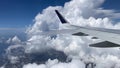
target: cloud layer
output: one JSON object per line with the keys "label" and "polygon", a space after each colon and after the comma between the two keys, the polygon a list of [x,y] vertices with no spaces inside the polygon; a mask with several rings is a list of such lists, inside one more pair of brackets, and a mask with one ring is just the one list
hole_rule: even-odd
{"label": "cloud layer", "polygon": [[[100,7],[104,0],[71,0],[70,2],[66,2],[64,6],[50,6],[42,11],[42,13],[40,13],[34,18],[35,23],[33,26],[29,27],[27,31],[26,31],[28,35],[28,39],[25,46],[24,46],[26,54],[27,53],[36,53],[45,51],[51,48],[57,50],[64,52],[68,57],[68,59],[72,59],[73,60],[67,63],[59,62],[60,61],[56,59],[54,60],[49,60],[44,64],[29,63],[29,64],[23,66],[23,68],[33,68],[31,67],[40,68],[84,68],[85,64],[91,62],[96,64],[96,68],[108,68],[112,67],[114,68],[118,68],[120,67],[119,62],[120,64],[119,53],[120,55],[119,50],[118,48],[109,48],[105,49],[93,48],[89,47],[89,43],[92,43],[96,41],[91,39],[91,36],[85,37],[79,37],[68,35],[56,35],[58,36],[54,39],[50,39],[52,38],[48,36],[44,36],[40,35],[40,32],[50,31],[48,30],[52,29],[63,29],[63,26],[58,19],[54,11],[56,9],[60,11],[66,18],[71,24],[82,26],[88,26],[106,28],[119,29],[120,24],[113,25],[113,20],[111,19],[119,17],[119,13],[115,13],[115,10],[107,10]],[[14,38],[13,41],[16,40],[15,42],[19,42],[19,40],[16,39],[18,38]],[[16,57],[13,57],[13,59],[16,59]]]}
{"label": "cloud layer", "polygon": [[34,63],[32,64],[28,64],[23,67],[24,68],[34,68],[32,67],[39,68],[84,68],[85,67],[83,63],[79,60],[73,60],[69,63],[62,63],[57,60],[58,59],[52,60],[49,59],[45,64],[38,65]]}

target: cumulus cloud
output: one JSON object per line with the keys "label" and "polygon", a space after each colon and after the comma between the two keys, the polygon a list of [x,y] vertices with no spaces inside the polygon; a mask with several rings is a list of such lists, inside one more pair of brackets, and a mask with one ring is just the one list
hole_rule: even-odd
{"label": "cumulus cloud", "polygon": [[9,56],[10,62],[10,63],[14,64],[17,63],[19,58],[16,56],[11,56],[10,58]]}
{"label": "cumulus cloud", "polygon": [[16,36],[12,37],[14,38],[10,38],[5,42],[9,44],[9,43],[16,44],[20,44],[21,42],[21,40]]}
{"label": "cumulus cloud", "polygon": [[108,56],[104,57],[106,58],[102,57],[99,59],[98,60],[97,62],[96,60],[97,65],[96,63],[96,68],[110,68],[111,67],[115,68],[119,68],[120,59],[118,57],[109,55]]}
{"label": "cumulus cloud", "polygon": [[13,43],[20,43],[22,41],[16,36],[14,36],[12,40]]}
{"label": "cumulus cloud", "polygon": [[24,68],[34,68],[32,67],[39,68],[84,68],[85,67],[83,63],[79,60],[73,60],[69,63],[62,63],[57,60],[58,59],[52,60],[49,59],[46,63],[47,64],[42,64],[38,65],[34,63],[32,64],[28,64],[23,67]]}
{"label": "cumulus cloud", "polygon": [[[63,12],[64,16],[69,20],[71,24],[77,25],[88,26],[100,27],[107,28],[114,28],[114,27],[111,20],[108,18],[107,17],[103,18],[97,18],[97,19],[93,17],[90,15],[89,14],[95,15],[91,13],[95,13],[95,11],[90,13],[86,12],[85,14],[85,11],[96,10],[98,9],[96,9],[97,7],[95,6],[98,6],[105,1],[102,0],[101,2],[101,0],[94,3],[94,0],[91,0],[88,4],[88,0],[83,1],[79,0],[80,1],[74,0],[71,1],[67,3],[66,2],[64,7],[57,6],[55,7],[51,7],[51,6],[43,10],[42,14],[39,13],[35,18],[35,24],[27,30],[27,32],[30,37],[31,38],[27,41],[31,41],[27,43],[28,45],[26,47],[26,52],[29,51],[33,52],[36,51],[36,52],[40,51],[45,50],[44,48],[52,47],[56,49],[63,50],[64,50],[65,47],[67,47],[66,49],[68,49],[67,45],[68,46],[69,45],[71,41],[75,40],[76,43],[76,37],[72,37],[69,35],[68,34],[65,38],[65,36],[60,36],[62,35],[58,36],[55,40],[50,40],[50,37],[42,36],[39,35],[40,32],[49,31],[51,29],[58,29],[58,27],[60,28],[59,29],[63,27],[59,26],[59,22],[58,24],[59,21],[56,16],[54,12],[55,9],[59,9],[58,10]],[[81,40],[85,43],[84,45],[89,45],[87,44],[89,40],[89,42],[92,41],[92,40],[85,38]],[[84,44],[81,42],[80,41],[78,45],[78,42],[77,41],[77,46],[79,45],[83,45]],[[90,10],[84,10],[87,6],[87,8],[90,8]],[[90,18],[84,18],[84,16],[88,16]],[[71,9],[75,10],[76,11],[71,11]],[[78,36],[78,40],[80,39]],[[88,40],[87,43],[85,41]],[[75,12],[78,11],[80,12]],[[84,6],[86,5],[86,7]],[[66,42],[67,40],[67,44]],[[85,46],[87,47],[89,46]],[[80,13],[81,12],[83,13]]]}
{"label": "cumulus cloud", "polygon": [[[14,38],[10,38],[5,42],[8,44],[10,44],[10,46],[8,46],[7,50],[6,48],[6,55],[8,56],[6,56],[8,60],[9,60],[11,64],[15,64],[15,63],[19,62],[19,56],[20,58],[19,54],[18,50],[19,52],[21,47],[23,50],[24,46],[23,48],[24,45],[22,41],[16,36],[12,37]],[[21,53],[21,52],[20,51],[20,53]]]}
{"label": "cumulus cloud", "polygon": [[[90,36],[88,37],[77,37],[69,35],[56,35],[58,36],[54,39],[52,39],[48,36],[44,36],[40,35],[40,32],[43,32],[48,31],[52,29],[62,29],[63,27],[54,12],[55,9],[58,9],[66,18],[72,24],[80,26],[86,26],[97,27],[106,28],[119,29],[119,27],[120,25],[118,24],[113,25],[112,23],[115,22],[110,18],[115,18],[119,17],[119,13],[115,13],[115,10],[110,10],[104,9],[100,7],[104,0],[71,0],[70,2],[64,3],[66,4],[62,7],[63,6],[54,6],[56,7],[50,6],[42,11],[42,13],[40,13],[34,18],[35,23],[33,26],[28,28],[27,33],[29,38],[25,46],[25,52],[28,53],[32,53],[41,52],[46,50],[50,48],[57,49],[55,50],[63,51],[68,57],[72,59],[72,61],[67,63],[63,63],[58,61],[59,60],[49,60],[45,63],[47,64],[38,64],[34,63],[32,64],[30,63],[24,66],[23,68],[28,68],[32,67],[41,68],[77,68],[79,67],[84,68],[84,62],[91,62],[96,64],[96,68],[108,68],[112,67],[115,68],[119,68],[119,49],[117,48],[109,48],[105,49],[95,48],[91,48],[88,46],[90,42],[91,43],[95,42],[97,40],[92,40]],[[95,58],[94,61],[92,60],[91,56]]]}
{"label": "cumulus cloud", "polygon": [[[26,44],[25,49],[26,49],[25,52],[27,53],[31,53],[42,52],[48,50],[50,47],[49,43],[48,43],[50,39],[49,37],[36,36],[32,36],[28,41]],[[34,40],[35,39],[37,40]]]}

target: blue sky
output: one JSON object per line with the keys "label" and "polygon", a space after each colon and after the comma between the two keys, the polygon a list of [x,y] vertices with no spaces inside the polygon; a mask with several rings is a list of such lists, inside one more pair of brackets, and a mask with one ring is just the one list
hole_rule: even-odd
{"label": "blue sky", "polygon": [[102,7],[106,9],[109,9],[120,10],[120,5],[119,7],[120,3],[120,0],[107,0],[103,3]]}
{"label": "blue sky", "polygon": [[[65,2],[69,1],[71,0],[0,0],[0,28],[25,28],[23,27],[30,25],[28,24],[33,24],[33,20],[36,15],[44,9],[49,6],[54,6],[59,5],[63,6]],[[106,0],[104,4],[101,6],[106,9],[111,9],[120,10],[119,4],[120,2],[120,0]]]}

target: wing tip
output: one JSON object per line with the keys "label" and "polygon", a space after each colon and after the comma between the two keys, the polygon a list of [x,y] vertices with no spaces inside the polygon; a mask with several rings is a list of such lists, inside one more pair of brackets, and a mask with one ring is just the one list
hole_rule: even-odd
{"label": "wing tip", "polygon": [[61,15],[59,11],[55,9],[55,11],[62,24],[68,23],[68,21]]}

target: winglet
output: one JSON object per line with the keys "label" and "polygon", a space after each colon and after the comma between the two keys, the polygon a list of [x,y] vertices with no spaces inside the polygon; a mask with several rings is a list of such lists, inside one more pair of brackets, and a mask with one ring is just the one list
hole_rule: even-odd
{"label": "winglet", "polygon": [[60,14],[58,10],[55,10],[56,13],[63,25],[64,24],[69,22]]}

